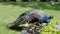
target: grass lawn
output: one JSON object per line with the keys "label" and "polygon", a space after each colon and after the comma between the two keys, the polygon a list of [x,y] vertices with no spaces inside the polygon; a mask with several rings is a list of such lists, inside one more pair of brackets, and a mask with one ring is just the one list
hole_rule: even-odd
{"label": "grass lawn", "polygon": [[[19,17],[20,14],[22,14],[24,12],[35,8],[38,8],[44,10],[48,15],[52,14],[51,15],[54,15],[54,19],[53,20],[51,20],[51,23],[47,26],[45,28],[42,28],[41,34],[60,34],[60,31],[59,30],[54,29],[52,27],[53,24],[56,24],[57,21],[60,22],[60,10],[59,9],[60,9],[60,6],[58,6],[56,7],[56,6],[53,7],[53,6],[50,6],[50,4],[49,3],[43,3],[43,4],[41,4],[39,2],[38,3],[37,2],[28,3],[26,2],[24,3],[24,2],[21,3],[21,2],[20,3],[16,3],[14,2],[12,3],[12,2],[0,2],[0,34],[19,34],[20,33],[20,31],[11,30],[11,29],[6,28],[6,26],[7,24],[11,23],[14,21]],[[47,6],[47,5],[49,5]],[[58,7],[58,8],[57,7]],[[56,9],[57,8],[57,9]]]}

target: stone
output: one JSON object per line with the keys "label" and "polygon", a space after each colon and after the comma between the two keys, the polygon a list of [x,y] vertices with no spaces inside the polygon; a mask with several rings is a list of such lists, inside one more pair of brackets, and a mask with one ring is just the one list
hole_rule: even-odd
{"label": "stone", "polygon": [[60,24],[54,24],[52,27],[57,30],[60,30]]}
{"label": "stone", "polygon": [[31,34],[26,31],[26,30],[22,30],[21,33],[22,34]]}

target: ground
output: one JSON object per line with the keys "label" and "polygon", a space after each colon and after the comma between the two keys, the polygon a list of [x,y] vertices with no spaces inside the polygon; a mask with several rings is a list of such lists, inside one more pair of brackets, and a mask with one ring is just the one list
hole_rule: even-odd
{"label": "ground", "polygon": [[20,34],[20,31],[12,30],[6,27],[7,25],[7,24],[11,23],[16,20],[19,16],[21,14],[26,11],[37,8],[38,9],[40,9],[44,11],[49,15],[52,14],[50,15],[54,15],[54,19],[52,20],[51,21],[49,25],[41,29],[41,34],[60,34],[60,30],[53,29],[52,26],[53,24],[57,24],[57,22],[60,22],[60,18],[59,20],[60,16],[60,9],[59,11],[60,7],[60,6],[56,5],[57,6],[52,6],[48,3],[44,3],[36,2],[30,2],[32,3],[24,2],[26,3],[22,2],[18,3],[17,1],[17,3],[13,2],[14,3],[10,2],[0,2],[0,34]]}

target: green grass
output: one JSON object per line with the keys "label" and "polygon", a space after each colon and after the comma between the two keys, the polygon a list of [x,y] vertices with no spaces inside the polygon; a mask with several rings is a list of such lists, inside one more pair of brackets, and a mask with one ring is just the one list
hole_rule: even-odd
{"label": "green grass", "polygon": [[[17,31],[6,28],[6,25],[13,22],[14,21],[19,17],[19,15],[26,11],[36,8],[40,8],[39,9],[41,8],[43,10],[49,15],[52,14],[50,15],[54,15],[54,19],[50,21],[52,22],[47,26],[44,28],[42,28],[41,34],[60,34],[60,31],[52,28],[52,26],[54,23],[55,25],[58,20],[60,23],[60,18],[59,20],[60,16],[60,10],[56,10],[55,7],[52,8],[49,3],[44,3],[39,5],[38,3],[40,2],[36,3],[38,2],[34,2],[30,3],[25,2],[25,4],[23,1],[21,5],[21,2],[19,3],[12,2],[14,3],[10,2],[6,3],[8,2],[0,2],[0,34],[19,34],[20,31]],[[58,6],[59,7],[60,9],[60,6]],[[46,6],[47,5],[49,6]],[[47,7],[48,7],[48,8],[47,9]]]}

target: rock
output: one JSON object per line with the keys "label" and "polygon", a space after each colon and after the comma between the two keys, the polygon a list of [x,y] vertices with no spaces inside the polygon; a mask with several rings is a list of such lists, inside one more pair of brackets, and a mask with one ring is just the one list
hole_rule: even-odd
{"label": "rock", "polygon": [[21,33],[22,34],[31,34],[26,31],[26,30],[22,30]]}
{"label": "rock", "polygon": [[60,24],[54,24],[52,27],[55,29],[60,30]]}

